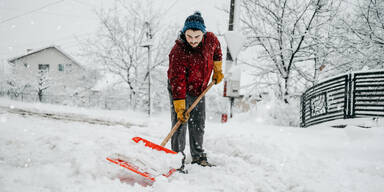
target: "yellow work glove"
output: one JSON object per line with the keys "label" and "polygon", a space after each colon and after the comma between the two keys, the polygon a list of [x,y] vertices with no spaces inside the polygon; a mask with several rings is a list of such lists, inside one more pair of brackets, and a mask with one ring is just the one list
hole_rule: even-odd
{"label": "yellow work glove", "polygon": [[219,84],[222,80],[224,77],[223,73],[222,72],[222,61],[214,61],[214,69],[213,67],[214,72],[212,77],[212,81],[214,80],[216,81],[215,84]]}
{"label": "yellow work glove", "polygon": [[177,120],[179,120],[183,123],[187,122],[188,118],[189,118],[189,114],[187,114],[185,113],[186,109],[186,104],[184,99],[180,99],[182,100],[174,100],[173,102],[175,111],[177,114]]}

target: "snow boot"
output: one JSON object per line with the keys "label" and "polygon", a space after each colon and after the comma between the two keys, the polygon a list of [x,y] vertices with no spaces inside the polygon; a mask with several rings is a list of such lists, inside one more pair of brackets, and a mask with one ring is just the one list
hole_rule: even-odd
{"label": "snow boot", "polygon": [[193,164],[197,164],[203,167],[213,167],[216,165],[209,163],[207,160],[207,158],[204,154],[204,156],[193,158],[192,162],[190,163]]}

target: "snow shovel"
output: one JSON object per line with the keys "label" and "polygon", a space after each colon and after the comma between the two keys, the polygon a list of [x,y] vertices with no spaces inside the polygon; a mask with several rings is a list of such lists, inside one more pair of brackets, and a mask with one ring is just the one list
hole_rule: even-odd
{"label": "snow shovel", "polygon": [[[114,157],[107,157],[106,159],[111,162],[121,166],[152,181],[155,181],[155,177],[161,174],[166,177],[171,176],[177,169],[172,169],[167,172],[169,173],[158,174],[155,169],[147,170],[149,169],[144,170],[137,165],[146,166],[143,162],[137,159],[133,159],[123,155],[119,154],[115,154]],[[176,152],[164,147],[170,139],[180,126],[183,123],[179,120],[174,126],[166,137],[160,145],[154,143],[140,137],[135,137],[131,139],[136,143],[143,142],[145,146],[158,151],[162,151],[168,154],[178,154]],[[194,102],[187,110],[185,113],[189,114],[196,106],[209,89],[214,85],[216,81],[214,79],[208,86]]]}

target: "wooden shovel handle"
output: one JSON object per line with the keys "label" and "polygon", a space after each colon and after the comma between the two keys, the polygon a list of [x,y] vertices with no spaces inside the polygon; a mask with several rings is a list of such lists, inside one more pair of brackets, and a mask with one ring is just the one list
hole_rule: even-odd
{"label": "wooden shovel handle", "polygon": [[[196,106],[198,103],[210,88],[214,85],[216,81],[214,79],[208,86],[194,102],[188,109],[185,113],[189,114]],[[170,132],[164,140],[162,141],[161,146],[165,146],[169,140],[180,126],[182,123],[180,119],[174,126],[171,130]]]}

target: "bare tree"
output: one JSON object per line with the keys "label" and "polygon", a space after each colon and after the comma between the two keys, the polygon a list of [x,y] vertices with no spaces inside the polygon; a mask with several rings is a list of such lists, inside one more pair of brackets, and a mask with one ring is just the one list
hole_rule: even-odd
{"label": "bare tree", "polygon": [[333,52],[330,56],[327,63],[322,66],[323,70],[322,77],[327,77],[342,73],[364,69],[371,69],[384,68],[384,50],[383,46],[384,32],[384,23],[382,18],[384,13],[383,9],[384,5],[384,1],[368,0],[358,0],[353,2],[345,2],[343,6],[344,8],[340,15],[337,18],[332,27],[332,48]]}
{"label": "bare tree", "polygon": [[47,71],[43,70],[39,70],[38,76],[37,79],[37,86],[36,86],[38,97],[40,102],[42,102],[43,97],[44,93],[44,91],[50,87],[49,84],[49,79],[47,73]]}
{"label": "bare tree", "polygon": [[27,94],[32,93],[37,94],[37,97],[41,102],[43,97],[44,93],[50,86],[50,80],[51,78],[46,70],[39,70],[38,73],[32,73],[28,65],[26,66],[14,64],[10,64],[12,65],[12,71],[7,79],[8,88],[7,88],[9,93],[11,97],[16,97],[23,96],[26,92]]}
{"label": "bare tree", "polygon": [[[313,76],[308,76],[308,72],[305,72],[306,66],[301,70],[299,63],[306,63],[316,61],[321,57],[313,54],[321,47],[315,48],[324,42],[314,41],[314,37],[316,37],[316,31],[320,33],[322,28],[329,22],[333,15],[333,0],[276,0],[248,0],[242,2],[242,8],[244,12],[240,20],[245,24],[244,28],[248,38],[248,42],[247,47],[260,47],[259,51],[260,57],[267,65],[258,67],[263,69],[265,75],[272,73],[277,75],[268,75],[270,78],[275,79],[279,92],[279,96],[288,104],[287,98],[290,94],[290,86],[298,82],[292,82],[291,78],[294,71],[309,79],[313,80]],[[260,63],[255,64],[260,66]]]}
{"label": "bare tree", "polygon": [[343,56],[348,55],[345,58],[354,63],[357,67],[351,69],[362,68],[362,66],[366,66],[370,68],[384,68],[384,1],[374,0],[359,0],[355,5],[353,13],[345,17],[340,25],[342,31],[345,35],[343,41],[348,50]]}
{"label": "bare tree", "polygon": [[84,46],[84,51],[86,55],[92,57],[94,63],[99,63],[103,65],[107,71],[118,76],[123,83],[129,88],[130,100],[131,105],[135,108],[140,102],[144,100],[143,97],[150,97],[145,90],[147,86],[146,82],[149,72],[146,67],[147,65],[147,50],[141,46],[147,41],[148,31],[147,27],[144,23],[149,23],[151,31],[152,44],[151,48],[152,54],[150,70],[156,77],[156,71],[160,66],[164,66],[167,62],[167,55],[170,48],[170,38],[173,34],[163,30],[168,30],[167,26],[160,23],[162,13],[158,10],[154,10],[148,1],[116,1],[115,8],[99,11],[97,14],[100,20],[100,29],[95,39],[88,39]]}

